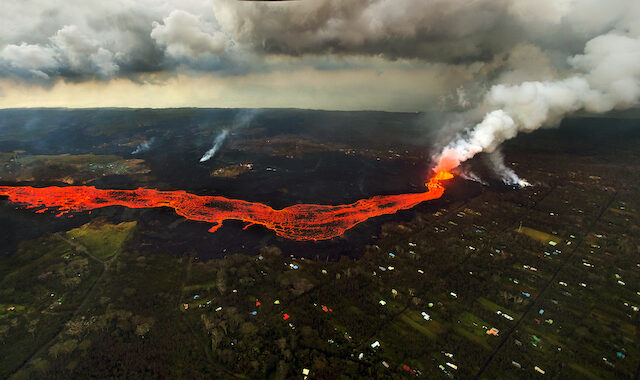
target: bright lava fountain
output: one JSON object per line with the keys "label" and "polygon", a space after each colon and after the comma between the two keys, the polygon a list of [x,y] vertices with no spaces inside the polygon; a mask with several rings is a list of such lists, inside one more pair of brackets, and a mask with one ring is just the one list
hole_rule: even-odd
{"label": "bright lava fountain", "polygon": [[451,173],[440,171],[426,184],[428,191],[423,193],[377,196],[346,205],[331,205],[299,204],[276,210],[264,204],[215,196],[200,196],[181,191],[163,191],[141,188],[134,190],[113,190],[84,186],[52,187],[36,188],[28,186],[0,186],[0,195],[8,196],[10,201],[23,205],[27,208],[40,208],[37,212],[43,212],[48,208],[58,208],[60,216],[67,212],[90,210],[110,206],[122,206],[130,208],[144,208],[167,207],[173,208],[177,214],[191,220],[208,222],[214,224],[209,231],[213,232],[220,228],[224,220],[232,219],[260,225],[272,230],[279,236],[296,240],[321,240],[330,239],[341,235],[347,230],[359,223],[376,216],[395,213],[399,210],[409,209],[425,201],[440,198],[445,190],[440,181],[454,178]]}

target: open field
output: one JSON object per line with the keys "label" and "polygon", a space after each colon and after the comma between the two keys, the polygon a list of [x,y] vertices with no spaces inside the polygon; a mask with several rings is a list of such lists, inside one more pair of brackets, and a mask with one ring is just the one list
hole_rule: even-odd
{"label": "open field", "polygon": [[124,243],[131,235],[137,223],[135,221],[131,222],[125,222],[115,225],[107,223],[103,220],[95,219],[92,222],[71,230],[66,233],[67,237],[75,241],[86,248],[91,254],[101,260],[107,260],[113,256],[120,252]]}

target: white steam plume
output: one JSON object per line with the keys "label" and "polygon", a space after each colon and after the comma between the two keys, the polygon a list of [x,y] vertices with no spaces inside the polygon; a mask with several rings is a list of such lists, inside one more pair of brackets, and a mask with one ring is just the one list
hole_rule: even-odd
{"label": "white steam plume", "polygon": [[513,186],[521,187],[530,186],[530,183],[525,180],[518,177],[514,170],[506,166],[504,162],[504,157],[501,150],[498,148],[488,155],[488,162],[491,168],[500,178],[505,184]]}
{"label": "white steam plume", "polygon": [[214,143],[211,149],[210,149],[204,154],[200,160],[200,162],[204,162],[207,161],[213,157],[219,149],[228,135],[229,131],[228,129],[223,129],[217,136],[214,141]]}
{"label": "white steam plume", "polygon": [[[501,143],[516,136],[519,131],[530,132],[543,126],[559,122],[566,115],[579,110],[597,113],[602,113],[617,109],[629,108],[638,104],[640,96],[640,37],[610,33],[592,39],[585,45],[584,54],[571,57],[568,61],[575,71],[574,75],[559,81],[547,81],[525,82],[518,85],[494,85],[485,96],[484,107],[489,110],[482,121],[447,145],[434,157],[438,163],[434,170],[450,170],[481,152],[493,153]],[[507,173],[505,165],[498,166],[493,168],[502,169],[501,176],[516,184],[521,181],[513,171]]]}
{"label": "white steam plume", "polygon": [[200,162],[204,162],[209,160],[215,155],[222,145],[229,134],[230,130],[236,131],[247,127],[259,113],[259,110],[251,109],[242,110],[237,113],[234,120],[233,125],[229,128],[222,130],[217,136],[214,141],[213,147],[206,152],[200,160]]}
{"label": "white steam plume", "polygon": [[486,186],[488,186],[488,183],[483,180],[476,174],[470,171],[464,170],[457,174],[462,178],[466,180],[476,182]]}
{"label": "white steam plume", "polygon": [[151,147],[155,140],[155,137],[153,137],[149,140],[146,140],[139,144],[134,151],[131,152],[132,155],[148,151]]}

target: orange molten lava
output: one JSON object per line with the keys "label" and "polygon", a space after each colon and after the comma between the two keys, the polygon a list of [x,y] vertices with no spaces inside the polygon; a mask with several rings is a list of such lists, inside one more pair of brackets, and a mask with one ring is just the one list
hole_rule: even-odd
{"label": "orange molten lava", "polygon": [[181,191],[163,191],[141,188],[134,190],[108,190],[85,186],[52,187],[38,188],[27,186],[22,187],[0,186],[0,195],[8,196],[10,201],[25,205],[29,208],[57,208],[61,211],[58,216],[70,211],[81,211],[117,205],[132,208],[172,207],[178,215],[191,220],[208,222],[214,224],[209,231],[213,232],[220,228],[224,220],[233,219],[264,226],[274,231],[278,235],[289,239],[302,240],[323,240],[339,236],[357,224],[370,218],[411,208],[422,202],[441,197],[445,189],[439,181],[450,179],[453,175],[445,171],[437,173],[426,185],[429,191],[423,193],[377,196],[346,205],[331,205],[299,204],[277,210],[263,204],[214,196],[200,196]]}

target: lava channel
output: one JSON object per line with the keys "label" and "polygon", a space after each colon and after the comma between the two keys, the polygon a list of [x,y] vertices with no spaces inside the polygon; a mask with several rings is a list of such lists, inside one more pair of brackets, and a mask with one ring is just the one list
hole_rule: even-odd
{"label": "lava channel", "polygon": [[122,206],[130,208],[144,208],[167,207],[173,208],[177,214],[191,220],[208,222],[213,225],[209,231],[214,232],[221,227],[224,220],[238,220],[249,223],[247,227],[254,224],[261,225],[274,231],[278,236],[295,240],[325,240],[340,236],[348,229],[370,218],[411,208],[425,201],[436,199],[441,197],[445,189],[439,182],[453,178],[453,174],[442,171],[433,176],[426,184],[428,191],[420,193],[380,196],[359,200],[351,204],[339,205],[298,204],[277,210],[261,203],[238,200],[217,196],[200,196],[181,191],[160,191],[152,189],[120,190],[100,189],[90,186],[47,187],[41,188],[26,186],[0,186],[0,195],[9,197],[9,200],[26,208],[37,208],[37,212],[42,212],[46,209],[57,208],[59,212],[56,216],[61,216],[68,212],[77,212],[112,206]]}

